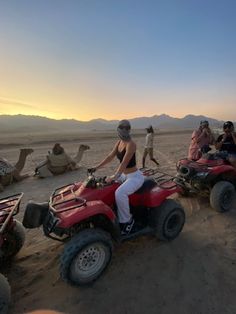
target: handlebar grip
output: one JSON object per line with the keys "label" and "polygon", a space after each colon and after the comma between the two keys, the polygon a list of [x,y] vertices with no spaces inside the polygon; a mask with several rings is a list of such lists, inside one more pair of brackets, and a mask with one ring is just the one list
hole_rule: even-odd
{"label": "handlebar grip", "polygon": [[92,173],[96,172],[96,168],[94,167],[90,168],[88,168],[87,171],[89,174],[94,174]]}

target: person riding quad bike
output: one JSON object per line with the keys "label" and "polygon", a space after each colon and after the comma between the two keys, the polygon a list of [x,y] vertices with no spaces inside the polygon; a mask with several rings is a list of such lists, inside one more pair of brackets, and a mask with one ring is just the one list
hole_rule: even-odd
{"label": "person riding quad bike", "polygon": [[217,147],[215,148],[221,152],[222,152],[222,156],[227,160],[228,160],[231,165],[236,168],[236,134],[234,131],[234,126],[232,122],[230,121],[226,121],[223,125],[223,129],[224,133],[222,134],[217,138],[215,146]]}
{"label": "person riding quad bike", "polygon": [[134,229],[128,233],[123,233],[123,226],[119,224],[118,215],[118,210],[115,196],[117,191],[122,184],[118,181],[95,176],[90,169],[87,179],[83,182],[79,182],[60,187],[53,192],[48,203],[37,203],[31,202],[27,204],[23,221],[23,225],[27,228],[37,228],[42,225],[44,233],[47,237],[66,243],[60,259],[60,274],[63,280],[71,284],[82,285],[90,283],[97,279],[107,267],[112,257],[113,245],[113,241],[120,243],[142,235],[151,234],[161,240],[168,241],[175,239],[179,234],[184,226],[185,218],[185,214],[181,205],[176,200],[168,198],[182,189],[175,182],[173,177],[163,173],[157,173],[152,176],[146,175],[143,185],[135,192],[130,195],[128,199],[132,218],[139,227]]}

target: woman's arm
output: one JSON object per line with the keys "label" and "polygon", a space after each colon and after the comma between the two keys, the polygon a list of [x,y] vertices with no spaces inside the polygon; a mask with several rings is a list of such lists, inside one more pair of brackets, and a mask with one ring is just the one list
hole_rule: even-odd
{"label": "woman's arm", "polygon": [[211,145],[215,144],[215,139],[213,134],[210,128],[209,127],[205,129],[205,131],[208,137],[209,145]]}
{"label": "woman's arm", "polygon": [[192,138],[191,138],[193,142],[198,143],[201,139],[203,136],[203,132],[198,131],[194,131],[192,135]]}
{"label": "woman's arm", "polygon": [[232,134],[232,139],[233,137],[234,144],[236,144],[236,133],[234,132],[230,133]]}
{"label": "woman's arm", "polygon": [[215,148],[218,150],[220,150],[225,139],[225,138],[224,134],[223,136],[219,136],[215,144]]}
{"label": "woman's arm", "polygon": [[119,143],[119,140],[115,145],[112,151],[108,154],[106,158],[96,166],[95,165],[96,170],[102,167],[113,160],[116,155]]}

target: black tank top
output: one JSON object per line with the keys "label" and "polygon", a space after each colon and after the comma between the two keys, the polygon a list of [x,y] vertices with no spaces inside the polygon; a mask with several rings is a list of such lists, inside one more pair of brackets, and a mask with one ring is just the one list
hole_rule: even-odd
{"label": "black tank top", "polygon": [[[116,155],[120,162],[121,163],[123,159],[126,152],[126,148],[125,148],[120,152],[117,148],[117,151]],[[126,168],[131,168],[135,166],[136,166],[136,159],[135,152],[132,156],[132,157],[129,162]]]}

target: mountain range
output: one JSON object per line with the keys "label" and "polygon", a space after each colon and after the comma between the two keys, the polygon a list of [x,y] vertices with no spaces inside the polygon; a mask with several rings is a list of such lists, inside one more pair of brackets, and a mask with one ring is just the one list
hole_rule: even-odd
{"label": "mountain range", "polygon": [[[31,116],[18,114],[20,115],[0,115],[0,132],[19,132],[17,133],[50,131],[52,132],[71,131],[112,130],[116,129],[118,120],[95,119],[88,121],[81,121],[73,119],[67,119],[57,120],[39,116]],[[196,128],[201,120],[208,120],[211,127],[222,127],[223,121],[218,120],[201,115],[187,115],[182,118],[175,118],[165,114],[157,115],[149,117],[140,117],[129,119],[133,129],[143,129],[151,125],[155,128],[162,129],[192,129]]]}

